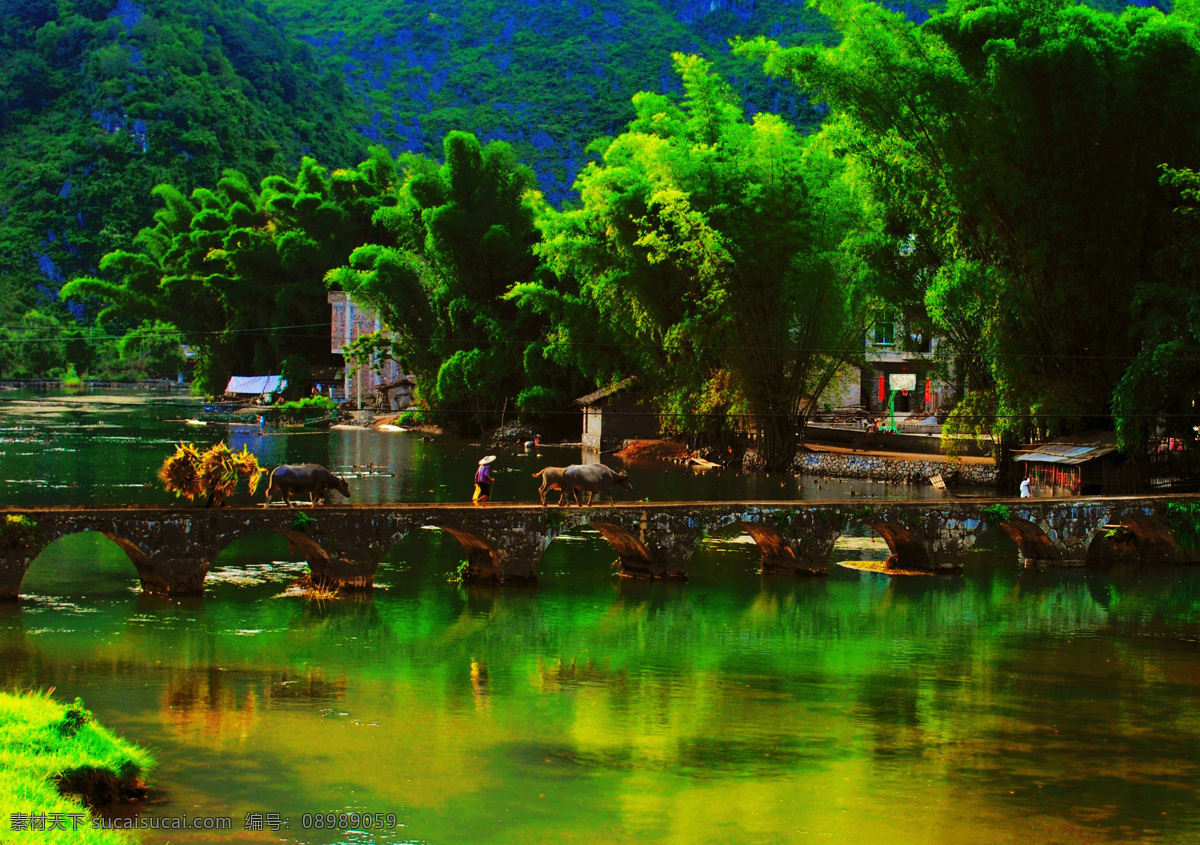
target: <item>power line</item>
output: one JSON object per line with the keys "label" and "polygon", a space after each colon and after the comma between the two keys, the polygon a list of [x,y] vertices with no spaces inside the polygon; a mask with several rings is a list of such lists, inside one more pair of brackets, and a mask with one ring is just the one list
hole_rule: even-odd
{"label": "power line", "polygon": [[[714,351],[770,351],[781,350],[798,353],[844,355],[849,350],[830,347],[760,346],[709,344],[666,345],[649,342],[623,341],[593,341],[532,339],[407,336],[411,341],[457,345],[467,348],[483,348],[494,346],[542,344],[575,348],[650,349],[683,353]],[[211,330],[178,330],[144,331],[144,335],[218,335],[267,334],[295,339],[322,339],[332,337],[332,333],[310,334],[280,334],[286,330],[308,328],[325,328],[329,323],[315,323],[251,328]],[[991,352],[985,357],[999,359],[1013,358],[1057,360],[1088,360],[1135,361],[1140,355],[1108,355],[1085,353],[1014,352]],[[120,340],[130,335],[98,334],[64,336],[23,334],[7,340],[25,343],[49,343],[82,340],[93,341]],[[867,364],[895,363],[900,364],[935,363],[937,353],[910,352],[872,347],[876,354],[896,354],[927,357],[914,357],[897,362],[866,361]],[[1200,356],[1174,356],[1165,360],[1200,363]],[[0,329],[19,332],[24,327],[3,325]]]}

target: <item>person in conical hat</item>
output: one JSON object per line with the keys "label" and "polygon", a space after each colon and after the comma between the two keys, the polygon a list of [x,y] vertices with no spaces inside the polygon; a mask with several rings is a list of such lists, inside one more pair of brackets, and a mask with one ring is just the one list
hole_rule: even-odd
{"label": "person in conical hat", "polygon": [[476,505],[485,506],[490,495],[493,479],[490,469],[490,464],[497,459],[495,455],[487,455],[478,462],[478,468],[475,475],[475,488],[473,501]]}

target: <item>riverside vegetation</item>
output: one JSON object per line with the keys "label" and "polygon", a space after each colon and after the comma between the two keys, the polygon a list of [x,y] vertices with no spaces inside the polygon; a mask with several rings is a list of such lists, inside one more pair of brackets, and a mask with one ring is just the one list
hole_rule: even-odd
{"label": "riverside vegetation", "polygon": [[[672,430],[720,442],[745,422],[757,429],[765,466],[787,467],[811,403],[838,364],[859,360],[862,332],[875,320],[896,320],[901,346],[943,337],[941,366],[961,380],[965,396],[949,420],[952,431],[992,435],[1000,446],[1040,434],[1115,426],[1125,449],[1139,449],[1155,432],[1190,433],[1200,336],[1197,228],[1200,106],[1191,95],[1200,76],[1197,6],[1100,8],[1053,0],[951,3],[943,10],[888,11],[870,2],[826,0],[816,5],[824,32],[782,17],[760,38],[740,26],[715,31],[748,36],[727,56],[674,55],[670,78],[647,79],[618,124],[580,129],[572,181],[578,196],[566,197],[531,167],[527,143],[483,124],[479,109],[438,110],[444,134],[440,162],[429,156],[432,140],[411,132],[397,144],[397,120],[375,120],[365,137],[382,141],[351,167],[336,153],[286,166],[286,156],[272,155],[253,168],[229,156],[204,185],[170,177],[153,192],[161,205],[150,227],[114,243],[94,273],[76,276],[60,293],[111,336],[160,337],[172,331],[196,350],[196,382],[212,390],[232,371],[270,368],[300,379],[310,367],[328,364],[326,286],[340,287],[380,311],[396,333],[368,339],[350,353],[362,366],[389,356],[418,376],[418,404],[432,421],[470,430],[493,424],[509,409],[548,417],[584,391],[633,374]],[[435,77],[444,57],[409,38],[428,25],[443,45],[469,39],[464,23],[487,10],[481,2],[461,13],[384,26]],[[760,62],[770,79],[819,111],[770,110],[729,62]],[[357,54],[352,69],[377,104],[401,83],[398,69]],[[466,85],[449,69],[427,92],[435,102]],[[543,36],[549,11],[509,22]],[[309,39],[328,52],[341,42],[326,33]],[[736,20],[744,4],[720,4]],[[502,22],[496,44],[513,37]]]}
{"label": "riverside vegetation", "polygon": [[[90,804],[107,804],[131,795],[144,794],[143,775],[154,765],[149,753],[117,737],[97,723],[79,699],[67,706],[54,701],[48,693],[33,692],[22,694],[0,693],[0,804],[4,809],[5,841],[79,845],[127,845],[131,840],[118,832],[92,828],[92,814],[69,793],[78,793]],[[13,819],[34,814],[62,814],[67,820],[66,829],[20,830]],[[83,822],[76,830],[70,816],[81,815]]]}

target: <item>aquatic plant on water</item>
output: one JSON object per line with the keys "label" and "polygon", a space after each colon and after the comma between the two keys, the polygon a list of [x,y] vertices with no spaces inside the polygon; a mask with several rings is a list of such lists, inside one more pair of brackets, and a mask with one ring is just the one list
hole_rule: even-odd
{"label": "aquatic plant on water", "polygon": [[84,386],[81,378],[76,372],[74,363],[68,365],[67,371],[63,376],[61,382],[62,389],[67,390],[81,390]]}

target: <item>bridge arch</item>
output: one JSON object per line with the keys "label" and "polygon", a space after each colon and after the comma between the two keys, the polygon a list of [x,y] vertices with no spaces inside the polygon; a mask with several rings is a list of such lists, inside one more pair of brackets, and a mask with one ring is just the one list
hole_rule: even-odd
{"label": "bridge arch", "polygon": [[441,531],[459,542],[467,558],[468,567],[463,577],[464,581],[499,584],[512,583],[528,583],[537,581],[537,560],[523,560],[506,553],[480,532],[450,526],[438,525]]}
{"label": "bridge arch", "polygon": [[1103,526],[1095,534],[1089,547],[1086,560],[1089,565],[1101,565],[1117,563],[1139,563],[1155,562],[1176,563],[1181,562],[1186,558],[1177,544],[1174,530],[1165,518],[1131,510]]}
{"label": "bridge arch", "polygon": [[1024,565],[1039,564],[1057,565],[1062,563],[1062,554],[1046,533],[1037,524],[1025,519],[1011,518],[1000,522],[1001,528],[1018,546],[1021,561]]}
{"label": "bridge arch", "polygon": [[[105,582],[111,579],[111,589],[115,592],[128,590],[128,580],[138,575],[137,563],[147,558],[146,553],[135,544],[106,532],[91,530],[60,533],[44,544],[27,549],[25,557],[14,570],[13,599],[22,591],[38,591],[50,589],[65,595],[80,582],[86,582],[88,591],[103,590]],[[89,566],[84,570],[79,567],[79,560],[88,560]]]}
{"label": "bridge arch", "polygon": [[1034,522],[1028,513],[1000,521],[1000,527],[1017,543],[1022,564],[1081,566],[1086,564],[1096,540],[1105,534],[1110,516],[1108,508],[1085,505],[1081,505],[1069,517],[1047,518]]}
{"label": "bridge arch", "polygon": [[887,565],[890,569],[933,572],[935,568],[933,558],[925,544],[911,528],[901,522],[884,518],[841,521],[823,525],[820,531],[811,530],[788,538],[775,526],[765,521],[740,520],[735,522],[754,539],[762,556],[761,571],[765,573],[801,574],[820,575],[827,574],[829,558],[838,539],[855,525],[862,525],[881,537],[887,544],[889,551]]}
{"label": "bridge arch", "polygon": [[889,520],[872,520],[864,523],[883,537],[891,552],[886,563],[887,568],[925,572],[931,572],[935,570],[933,559],[925,545],[909,527],[897,521]]}
{"label": "bridge arch", "polygon": [[208,562],[149,556],[137,543],[113,532],[88,528],[76,530],[60,527],[44,536],[43,541],[23,549],[12,550],[0,557],[0,598],[14,599],[19,596],[21,583],[29,569],[46,548],[62,538],[84,534],[92,534],[106,539],[122,551],[135,568],[143,591],[149,593],[202,593],[204,577],[208,568]]}

